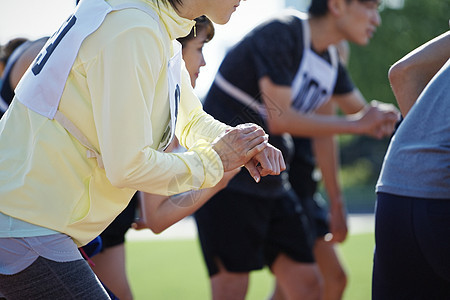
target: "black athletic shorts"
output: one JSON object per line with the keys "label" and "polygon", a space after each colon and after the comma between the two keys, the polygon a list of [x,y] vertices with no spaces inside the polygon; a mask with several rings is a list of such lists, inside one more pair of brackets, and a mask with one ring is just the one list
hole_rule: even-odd
{"label": "black athletic shorts", "polygon": [[218,272],[218,260],[229,272],[249,272],[253,270],[262,269],[266,264],[270,267],[279,254],[283,253],[298,262],[309,263],[314,262],[312,250],[312,241],[309,237],[307,228],[308,224],[300,203],[293,191],[286,192],[283,196],[267,198],[239,193],[225,189],[220,192],[195,213],[200,242],[210,277]]}
{"label": "black athletic shorts", "polygon": [[296,138],[294,138],[295,150],[295,156],[289,166],[289,180],[293,189],[300,199],[302,207],[305,209],[308,220],[310,222],[311,234],[315,239],[324,237],[329,231],[328,205],[321,195],[317,192],[319,177],[317,177],[315,172],[316,164],[313,152],[311,146],[311,140],[307,138]]}
{"label": "black athletic shorts", "polygon": [[318,192],[314,196],[306,197],[300,197],[300,202],[306,213],[309,222],[310,232],[313,239],[321,238],[330,232],[329,225],[328,211],[325,200]]}
{"label": "black athletic shorts", "polygon": [[372,283],[372,300],[397,299],[417,299],[421,300],[436,299],[450,299],[450,199],[429,199],[408,197],[379,192],[377,196],[375,222],[375,236],[376,244],[374,256]]}
{"label": "black athletic shorts", "polygon": [[136,210],[138,203],[137,192],[130,201],[128,205],[116,218],[100,235],[103,245],[102,250],[111,247],[121,244],[125,243],[125,234],[130,228],[135,219],[136,215]]}

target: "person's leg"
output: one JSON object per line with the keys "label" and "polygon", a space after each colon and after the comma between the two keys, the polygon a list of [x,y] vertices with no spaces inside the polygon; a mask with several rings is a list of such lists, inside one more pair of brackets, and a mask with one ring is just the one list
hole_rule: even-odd
{"label": "person's leg", "polygon": [[300,204],[299,200],[294,192],[290,191],[277,200],[277,206],[273,208],[274,216],[271,223],[268,235],[268,241],[265,247],[265,254],[267,264],[276,278],[277,285],[274,293],[272,299],[320,299],[322,286],[319,269],[315,261],[312,248],[313,246],[313,236],[311,233],[310,224],[304,210]]}
{"label": "person's leg", "polygon": [[99,281],[86,262],[82,259],[68,262],[57,262],[40,257],[28,267],[19,273],[12,275],[0,275],[0,290],[6,299],[82,299],[91,300],[110,299],[106,292]]}
{"label": "person's leg", "polygon": [[212,299],[245,299],[247,291],[249,271],[263,268],[264,264],[263,244],[269,221],[272,199],[247,195],[225,189],[217,194],[195,213],[201,247],[210,278]]}
{"label": "person's leg", "polygon": [[92,257],[91,259],[95,265],[91,267],[95,273],[102,282],[121,300],[129,300],[133,299],[132,292],[127,277],[125,261],[125,243],[107,248],[98,254]]}
{"label": "person's leg", "polygon": [[342,298],[347,282],[347,276],[336,252],[335,245],[325,241],[323,239],[317,239],[314,248],[314,255],[320,271],[323,282],[323,300],[338,300]]}
{"label": "person's leg", "polygon": [[[334,245],[324,241],[323,239],[318,239],[315,244],[314,249],[314,254],[320,273],[319,275],[322,281],[322,299],[327,300],[337,299],[342,299],[347,282],[347,276],[336,252]],[[283,300],[287,299],[277,280],[275,287],[271,300]]]}
{"label": "person's leg", "polygon": [[320,275],[318,267],[315,263],[301,263],[293,260],[284,254],[280,254],[273,263],[271,267],[272,272],[275,276],[281,292],[286,300],[299,299],[305,300],[310,299],[320,299],[321,295],[320,293],[321,289]]}
{"label": "person's leg", "polygon": [[246,296],[248,288],[249,276],[249,272],[228,272],[219,262],[219,272],[213,275],[210,279],[212,295],[212,300],[244,300]]}

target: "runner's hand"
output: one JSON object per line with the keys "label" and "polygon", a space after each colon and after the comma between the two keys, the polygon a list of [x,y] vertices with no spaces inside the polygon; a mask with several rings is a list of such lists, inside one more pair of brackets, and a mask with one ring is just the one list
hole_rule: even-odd
{"label": "runner's hand", "polygon": [[377,101],[372,101],[368,107],[362,113],[360,118],[358,121],[358,126],[363,134],[366,134],[375,138],[382,138],[391,135],[399,118],[399,112],[393,105],[379,102]]}
{"label": "runner's hand", "polygon": [[245,166],[249,172],[256,182],[260,181],[261,176],[274,175],[278,175],[287,168],[286,167],[281,151],[270,144],[268,144],[266,148],[262,151],[255,155]]}
{"label": "runner's hand", "polygon": [[254,124],[242,124],[228,130],[217,138],[212,144],[213,149],[217,152],[221,159],[223,164],[224,172],[229,171],[244,165],[257,154],[266,148],[268,144],[268,137],[262,128]]}

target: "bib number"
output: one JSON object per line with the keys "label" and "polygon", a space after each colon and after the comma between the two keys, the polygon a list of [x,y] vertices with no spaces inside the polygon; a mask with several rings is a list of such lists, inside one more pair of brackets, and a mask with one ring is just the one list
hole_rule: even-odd
{"label": "bib number", "polygon": [[77,19],[73,14],[61,27],[50,39],[47,45],[43,51],[41,51],[36,59],[34,64],[32,68],[33,75],[38,75],[41,71],[45,64],[60,42],[67,33],[74,25],[76,23]]}

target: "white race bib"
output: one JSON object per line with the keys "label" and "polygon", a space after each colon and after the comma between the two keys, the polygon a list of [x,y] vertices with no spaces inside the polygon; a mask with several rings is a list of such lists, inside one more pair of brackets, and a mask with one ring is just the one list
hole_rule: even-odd
{"label": "white race bib", "polygon": [[292,106],[297,110],[306,113],[313,111],[329,100],[333,92],[337,77],[338,69],[338,56],[336,48],[333,45],[328,48],[331,60],[331,65],[311,49],[310,29],[307,19],[300,14],[299,17],[302,21],[304,44],[303,57],[300,65],[292,84]]}

